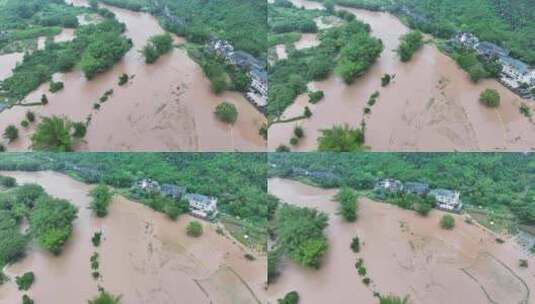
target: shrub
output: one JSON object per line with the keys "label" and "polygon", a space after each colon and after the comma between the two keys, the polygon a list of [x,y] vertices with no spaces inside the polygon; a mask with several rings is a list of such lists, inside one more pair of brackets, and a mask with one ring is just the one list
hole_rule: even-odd
{"label": "shrub", "polygon": [[293,147],[294,146],[298,145],[299,141],[299,139],[298,138],[294,136],[295,137],[293,137],[290,139],[290,143]]}
{"label": "shrub", "polygon": [[67,119],[54,116],[50,118],[48,117],[43,118],[42,122],[37,126],[37,130],[31,137],[32,144],[31,149],[54,152],[71,152],[73,149],[73,141],[70,132],[71,125],[69,119]]}
{"label": "shrub", "polygon": [[118,84],[119,86],[123,86],[127,84],[129,79],[129,76],[125,73],[123,74],[119,77],[119,81]]}
{"label": "shrub", "polygon": [[193,221],[189,223],[186,230],[188,235],[194,237],[198,237],[202,235],[203,231],[202,225],[197,221]]}
{"label": "shrub", "polygon": [[369,107],[365,107],[367,108],[364,108],[364,114],[370,114],[371,113],[371,109]]}
{"label": "shrub", "polygon": [[280,145],[276,148],[276,152],[290,152],[290,148],[288,146],[284,145]]}
{"label": "shrub", "polygon": [[454,228],[455,225],[455,221],[454,217],[448,214],[444,215],[443,214],[441,221],[440,220],[440,225],[442,229],[450,230]]}
{"label": "shrub", "polygon": [[35,116],[34,112],[30,111],[27,111],[26,114],[26,119],[30,122],[34,122],[35,120]]}
{"label": "shrub", "polygon": [[348,187],[342,187],[335,196],[335,200],[339,203],[337,210],[337,214],[342,216],[343,219],[348,222],[352,222],[356,221],[357,217],[357,199],[358,197],[352,189]]}
{"label": "shrub", "polygon": [[288,293],[287,293],[284,298],[280,299],[277,300],[278,304],[295,304],[299,303],[299,296],[297,292],[296,291],[292,291]]}
{"label": "shrub", "polygon": [[121,296],[115,296],[111,294],[104,290],[100,290],[100,291],[99,295],[88,301],[89,304],[120,304],[121,302]]}
{"label": "shrub", "polygon": [[256,260],[256,259],[252,254],[246,253],[244,256],[247,260],[252,261]]}
{"label": "shrub", "polygon": [[95,232],[91,240],[94,247],[99,247],[101,243],[102,232]]}
{"label": "shrub", "polygon": [[34,282],[35,278],[34,273],[32,272],[27,272],[20,276],[21,277],[17,276],[15,279],[15,281],[17,285],[19,290],[28,290]]}
{"label": "shrub", "polygon": [[2,144],[0,144],[0,152],[5,152],[6,150],[5,146]]}
{"label": "shrub", "polygon": [[380,302],[379,304],[410,304],[409,299],[408,297],[401,298],[401,297],[394,296],[390,296],[384,297],[380,296],[379,298]]}
{"label": "shrub", "polygon": [[414,208],[417,213],[423,216],[427,216],[432,209],[433,208],[433,204],[426,201],[420,201],[415,204]]}
{"label": "shrub", "polygon": [[309,107],[307,106],[305,106],[304,112],[303,114],[305,118],[310,118],[312,115],[312,113]]}
{"label": "shrub", "polygon": [[526,117],[530,118],[532,115],[531,108],[525,104],[523,103],[522,103],[519,109],[520,113]]}
{"label": "shrub", "polygon": [[74,122],[72,125],[74,131],[72,136],[76,138],[84,138],[87,132],[87,128],[84,122]]}
{"label": "shrub", "polygon": [[362,267],[364,263],[363,259],[361,258],[359,258],[355,264],[355,268],[358,269]]}
{"label": "shrub", "polygon": [[7,188],[12,188],[16,186],[17,185],[16,180],[15,178],[7,176],[0,176],[0,185]]}
{"label": "shrub", "polygon": [[22,298],[22,304],[34,304],[34,302],[29,296],[25,295],[23,295]]}
{"label": "shrub", "polygon": [[519,266],[523,268],[527,268],[528,266],[528,261],[525,259],[520,259],[519,262]]}
{"label": "shrub", "polygon": [[43,105],[47,105],[48,103],[48,99],[46,95],[44,93],[41,97],[41,104]]}
{"label": "shrub", "polygon": [[299,139],[303,137],[304,135],[304,131],[302,127],[296,126],[294,129],[294,133],[295,137],[299,138]]}
{"label": "shrub", "polygon": [[21,121],[21,126],[24,128],[28,128],[29,126],[29,122],[25,119]]}
{"label": "shrub", "polygon": [[359,266],[357,270],[358,270],[358,274],[361,276],[366,276],[367,272],[366,268],[363,266]]}
{"label": "shrub", "polygon": [[353,129],[346,125],[342,126],[334,126],[333,128],[320,130],[322,135],[318,139],[319,146],[318,150],[321,152],[358,152],[363,150],[364,134],[362,130],[357,128]]}
{"label": "shrub", "polygon": [[90,208],[98,217],[102,217],[106,216],[108,212],[107,209],[112,198],[112,194],[108,186],[104,184],[101,184],[91,190],[89,194],[92,198],[92,200],[90,204]]}
{"label": "shrub", "polygon": [[370,278],[366,277],[362,279],[363,284],[367,285],[368,286],[371,282]]}
{"label": "shrub", "polygon": [[16,140],[19,136],[19,132],[17,127],[14,125],[9,125],[5,130],[3,134],[3,137],[8,140],[9,143],[11,143]]}
{"label": "shrub", "polygon": [[55,93],[63,89],[64,87],[64,83],[62,82],[55,82],[53,81],[50,83],[49,90],[51,93]]}
{"label": "shrub", "polygon": [[358,253],[360,250],[360,241],[358,236],[355,236],[352,240],[350,247],[351,248],[353,252]]}
{"label": "shrub", "polygon": [[381,79],[381,83],[382,87],[384,87],[388,86],[391,80],[391,76],[388,74],[384,74],[384,75]]}
{"label": "shrub", "polygon": [[493,89],[487,89],[481,93],[479,101],[481,102],[488,107],[490,107],[494,108],[499,106],[500,104],[500,97],[499,92]]}
{"label": "shrub", "polygon": [[397,51],[400,56],[402,62],[410,61],[413,55],[423,44],[423,36],[421,32],[417,31],[412,31],[407,34],[401,37],[401,42]]}
{"label": "shrub", "polygon": [[309,102],[313,104],[315,104],[322,100],[324,96],[324,92],[322,91],[316,91],[308,94],[309,98]]}
{"label": "shrub", "polygon": [[232,104],[228,102],[223,102],[216,107],[215,114],[218,119],[224,123],[233,124],[236,122],[238,116],[238,112],[235,106]]}

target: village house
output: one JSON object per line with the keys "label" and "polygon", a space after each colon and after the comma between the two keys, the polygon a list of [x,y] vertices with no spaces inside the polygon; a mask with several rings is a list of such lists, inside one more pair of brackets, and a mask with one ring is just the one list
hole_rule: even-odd
{"label": "village house", "polygon": [[532,93],[532,91],[535,87],[535,70],[530,68],[527,64],[510,56],[509,51],[495,44],[488,42],[480,42],[476,36],[470,33],[460,32],[449,41],[456,45],[468,49],[473,49],[476,53],[487,61],[497,60],[501,64],[502,68],[499,77],[499,82],[520,96],[526,99],[535,98]]}
{"label": "village house", "polygon": [[217,214],[217,198],[193,193],[189,193],[184,196],[187,201],[188,199],[190,209],[190,213],[195,216],[205,219],[209,219],[215,217]]}
{"label": "village house", "polygon": [[374,191],[384,193],[395,193],[402,192],[404,188],[402,182],[398,180],[387,178],[389,179],[383,179],[378,181],[375,186]]}
{"label": "village house", "polygon": [[428,193],[429,189],[429,185],[425,183],[415,182],[406,182],[403,187],[405,192],[421,196],[425,196]]}
{"label": "village house", "polygon": [[448,211],[459,212],[462,207],[462,203],[460,199],[460,191],[455,191],[444,189],[434,189],[429,192],[429,196],[434,197],[436,204],[436,208],[441,209]]}
{"label": "village house", "polygon": [[141,192],[147,195],[148,194],[156,194],[160,193],[161,189],[160,185],[158,182],[148,178],[140,180],[133,185],[132,188],[135,192]]}
{"label": "village house", "polygon": [[213,36],[209,38],[206,48],[211,52],[222,58],[230,64],[247,71],[251,81],[250,87],[244,95],[245,98],[259,109],[259,110],[264,111],[267,106],[267,87],[268,78],[267,73],[264,68],[262,62],[250,54],[242,51],[236,51],[232,45],[227,41],[220,39],[218,39]]}
{"label": "village house", "polygon": [[160,192],[162,196],[166,197],[171,198],[178,201],[186,194],[186,188],[184,187],[179,186],[170,184],[163,184],[161,187]]}

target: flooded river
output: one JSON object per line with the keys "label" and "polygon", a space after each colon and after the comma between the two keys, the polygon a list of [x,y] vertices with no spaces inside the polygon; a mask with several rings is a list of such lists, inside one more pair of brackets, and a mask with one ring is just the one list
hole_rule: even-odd
{"label": "flooded river", "polygon": [[[325,230],[330,246],[319,270],[309,270],[290,262],[282,267],[280,279],[268,288],[268,296],[272,301],[292,290],[298,291],[303,302],[309,304],[334,302],[345,303],[376,304],[377,300],[371,292],[376,291],[383,295],[392,294],[402,296],[409,295],[412,304],[447,303],[472,304],[477,303],[532,303],[535,299],[532,288],[535,284],[535,272],[533,268],[519,268],[518,259],[528,259],[530,265],[535,263],[535,258],[527,256],[515,242],[509,241],[500,245],[495,240],[495,236],[478,225],[465,223],[462,216],[455,215],[456,227],[450,231],[439,229],[439,222],[443,212],[433,210],[428,217],[418,216],[415,212],[407,211],[392,205],[375,202],[365,198],[359,201],[359,216],[356,223],[345,223],[336,213],[336,203],[331,200],[336,191],[312,187],[295,181],[280,179],[271,179],[268,184],[270,193],[291,204],[318,209],[330,215],[329,225]],[[362,258],[372,283],[369,288],[364,285],[354,266],[357,258]],[[362,249],[357,255],[348,248],[352,238],[358,234]]]}
{"label": "flooded river", "polygon": [[[77,150],[101,151],[241,151],[264,151],[266,143],[257,132],[266,119],[241,94],[230,92],[217,96],[211,92],[209,80],[205,77],[200,67],[187,56],[185,50],[178,48],[171,53],[163,56],[155,64],[147,65],[139,51],[151,36],[164,32],[154,17],[145,13],[139,13],[113,7],[105,6],[116,14],[118,20],[126,24],[126,36],[132,39],[134,46],[119,63],[109,71],[88,82],[80,71],[54,75],[54,80],[65,82],[65,89],[55,94],[48,93],[48,84],[45,84],[26,98],[26,102],[39,101],[42,94],[48,94],[49,105],[31,108],[41,116],[59,115],[68,117],[75,121],[85,121],[90,114],[92,118],[85,141]],[[237,122],[231,127],[218,121],[213,114],[215,107],[224,100],[236,105],[239,115]],[[10,124],[20,125],[28,108],[24,107],[15,107],[0,113],[0,130]],[[29,135],[35,130],[31,129],[21,130],[21,138],[8,146],[8,150],[27,150],[30,144]],[[11,64],[1,64],[0,73],[2,79],[9,74],[14,64],[20,57],[8,57],[0,56],[0,63],[6,61]],[[114,89],[115,93],[97,112],[92,106],[108,89]],[[118,77],[124,73],[134,77],[125,87],[118,87]],[[55,40],[62,41],[71,39],[73,33],[66,30]],[[87,5],[86,1],[72,0],[75,5]],[[177,45],[186,41],[176,37]]]}
{"label": "flooded river", "polygon": [[[69,200],[78,207],[78,218],[74,223],[74,230],[61,255],[56,257],[32,246],[24,260],[8,267],[5,272],[11,276],[19,275],[27,271],[34,271],[37,280],[27,294],[38,303],[54,303],[61,304],[84,303],[96,294],[98,284],[116,295],[121,295],[124,303],[134,304],[217,303],[223,304],[264,302],[264,283],[266,279],[266,258],[257,255],[256,261],[247,261],[243,255],[249,251],[231,239],[217,234],[215,225],[202,221],[204,233],[199,239],[188,237],[185,232],[185,227],[193,218],[187,215],[174,222],[140,204],[132,202],[118,196],[111,203],[108,216],[102,219],[95,218],[87,208],[91,199],[86,195],[93,187],[79,182],[64,175],[52,172],[23,173],[19,172],[7,172],[2,174],[15,177],[18,183],[38,183],[52,196]],[[11,282],[0,287],[0,303],[19,303],[22,293],[17,290],[15,284]],[[92,280],[89,259],[95,250],[99,253],[102,279]],[[103,231],[103,243],[96,250],[91,243],[92,234],[98,231]]]}
{"label": "flooded river", "polygon": [[[453,60],[439,51],[433,43],[427,44],[418,51],[410,62],[402,63],[394,50],[399,46],[399,38],[409,30],[398,18],[388,13],[338,7],[356,14],[357,19],[370,24],[373,36],[382,39],[386,49],[372,68],[352,85],[346,85],[339,77],[332,75],[326,80],[309,84],[312,88],[325,91],[325,98],[316,105],[308,105],[313,113],[312,118],[292,123],[272,125],[269,132],[269,149],[273,150],[281,144],[288,144],[294,127],[299,124],[305,131],[305,137],[294,150],[299,151],[308,151],[317,149],[317,138],[321,135],[320,130],[329,128],[337,124],[348,124],[354,127],[359,127],[368,98],[377,90],[381,94],[367,118],[366,143],[374,151],[428,151],[525,150],[535,148],[535,126],[518,112],[522,100],[495,80],[484,80],[476,84],[472,83],[465,72],[459,68]],[[481,105],[478,99],[481,92],[487,88],[493,88],[499,91],[502,101],[499,109],[489,109]],[[303,95],[283,113],[284,118],[292,117],[297,113],[302,114],[308,98]],[[294,4],[311,9],[320,8],[321,4],[304,0],[291,0]],[[381,88],[380,78],[386,73],[395,75],[395,79],[387,88]]]}

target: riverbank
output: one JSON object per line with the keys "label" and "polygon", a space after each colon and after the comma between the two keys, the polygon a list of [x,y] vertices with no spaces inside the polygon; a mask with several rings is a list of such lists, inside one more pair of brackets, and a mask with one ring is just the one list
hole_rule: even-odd
{"label": "riverbank", "polygon": [[[507,240],[503,245],[496,242],[496,236],[479,226],[465,222],[463,216],[455,215],[455,227],[452,231],[440,229],[439,222],[444,212],[433,210],[428,217],[422,217],[413,212],[401,209],[393,205],[375,202],[366,198],[359,199],[359,216],[355,223],[344,222],[336,213],[337,205],[332,199],[337,189],[321,189],[290,180],[274,178],[268,181],[269,192],[285,202],[306,208],[315,208],[329,214],[329,225],[325,231],[330,245],[319,270],[306,269],[288,261],[282,268],[280,278],[268,288],[269,299],[273,302],[291,290],[297,290],[301,300],[307,303],[323,303],[331,301],[334,293],[339,302],[377,303],[377,299],[373,297],[373,290],[385,295],[392,294],[401,296],[409,295],[411,302],[416,304],[433,303],[528,303],[535,299],[530,286],[535,286],[535,271],[531,268],[519,268],[518,259],[528,259],[530,264],[535,263],[534,256],[528,256],[516,242]],[[354,266],[358,258],[362,258],[371,282],[369,289],[364,285]],[[351,239],[356,236],[360,237],[361,249],[357,255],[350,250]]]}
{"label": "riverbank", "polygon": [[[71,200],[78,208],[78,218],[74,223],[73,233],[60,256],[53,256],[32,246],[24,260],[7,267],[6,273],[13,277],[32,270],[36,276],[36,281],[28,293],[36,302],[73,303],[84,303],[97,293],[97,284],[114,294],[121,295],[125,303],[175,303],[183,301],[190,303],[258,303],[264,301],[265,257],[255,255],[257,260],[249,261],[243,256],[248,250],[230,237],[218,235],[216,225],[203,221],[204,234],[199,238],[191,238],[185,234],[186,225],[194,218],[185,214],[176,221],[171,221],[164,215],[119,196],[113,198],[107,218],[95,218],[87,207],[91,199],[86,195],[94,186],[81,183],[65,175],[49,171],[43,172],[2,172],[3,175],[15,177],[18,183],[38,183],[52,196]],[[94,282],[88,260],[95,250],[91,243],[91,238],[96,231],[103,231],[103,241],[99,249],[102,279]],[[8,303],[18,303],[21,295],[12,281],[0,287],[0,301]],[[57,286],[65,292],[57,293]]]}
{"label": "riverbank", "polygon": [[[171,53],[161,57],[157,63],[150,65],[145,64],[142,55],[138,52],[147,42],[151,36],[164,33],[157,19],[147,13],[135,12],[102,5],[116,14],[118,20],[126,24],[125,35],[133,41],[134,47],[111,70],[88,81],[80,71],[54,75],[54,80],[64,82],[66,88],[55,94],[49,94],[48,84],[44,84],[27,96],[24,102],[34,102],[40,99],[42,94],[47,94],[49,101],[48,105],[28,108],[17,106],[0,113],[0,130],[12,124],[19,128],[20,138],[6,147],[10,151],[29,151],[30,143],[29,138],[34,131],[34,127],[26,128],[19,127],[27,110],[31,109],[39,116],[65,116],[74,121],[84,121],[91,118],[85,141],[75,149],[85,151],[264,151],[266,142],[257,132],[265,122],[265,117],[260,113],[239,93],[227,92],[221,95],[212,94],[209,80],[205,77],[200,67],[188,57],[183,49],[175,49]],[[224,100],[235,105],[239,113],[237,121],[232,127],[218,121],[213,114],[216,106]],[[108,89],[114,89],[114,95],[97,110],[92,106]],[[134,78],[124,87],[118,86],[118,79],[124,72]],[[69,1],[77,6],[87,6],[86,0]],[[7,75],[11,69],[7,64],[0,73]],[[175,44],[182,44],[185,40],[175,36]]]}
{"label": "riverbank", "polygon": [[[269,131],[269,151],[273,151],[281,145],[288,145],[295,126],[302,126],[306,135],[292,151],[311,151],[317,149],[317,140],[321,135],[321,130],[330,128],[335,125],[348,124],[353,127],[359,127],[362,119],[366,120],[366,144],[373,151],[474,151],[527,150],[535,148],[535,125],[520,113],[519,108],[521,104],[532,107],[496,81],[489,79],[474,84],[452,59],[441,52],[432,44],[426,44],[417,52],[409,63],[402,63],[394,51],[399,45],[399,38],[410,30],[399,19],[390,13],[369,11],[338,6],[336,7],[354,14],[358,20],[371,24],[371,35],[384,41],[385,49],[378,60],[366,74],[350,85],[345,85],[342,79],[334,75],[323,81],[309,83],[311,89],[324,91],[325,98],[317,104],[307,104],[307,95],[302,95],[283,113],[282,118],[292,117],[295,113],[303,113],[305,105],[309,107],[313,114],[311,118],[297,122],[273,125]],[[487,88],[496,89],[501,96],[501,106],[496,109],[485,108],[478,101],[480,93]],[[363,113],[367,100],[376,91],[380,91],[380,96],[368,115]],[[320,3],[303,0],[293,0],[294,5],[311,9],[322,8]],[[395,78],[389,86],[381,88],[381,78],[385,74],[395,74]]]}

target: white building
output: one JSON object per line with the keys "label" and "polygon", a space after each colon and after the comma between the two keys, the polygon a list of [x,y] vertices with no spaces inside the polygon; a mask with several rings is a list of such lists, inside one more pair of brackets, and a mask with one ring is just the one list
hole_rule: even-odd
{"label": "white building", "polygon": [[376,183],[375,190],[378,191],[390,192],[394,193],[403,191],[403,184],[401,181],[393,179],[383,179]]}
{"label": "white building", "polygon": [[189,193],[185,195],[186,200],[188,200],[190,209],[190,213],[195,216],[202,218],[213,218],[217,213],[217,198],[211,197],[199,194]]}
{"label": "white building", "polygon": [[460,200],[460,191],[455,191],[444,189],[434,189],[429,192],[429,195],[435,198],[437,208],[438,208],[450,211],[458,211],[462,208],[462,204]]}
{"label": "white building", "polygon": [[145,179],[138,181],[133,187],[137,189],[147,193],[159,193],[161,188],[158,182],[151,179]]}

